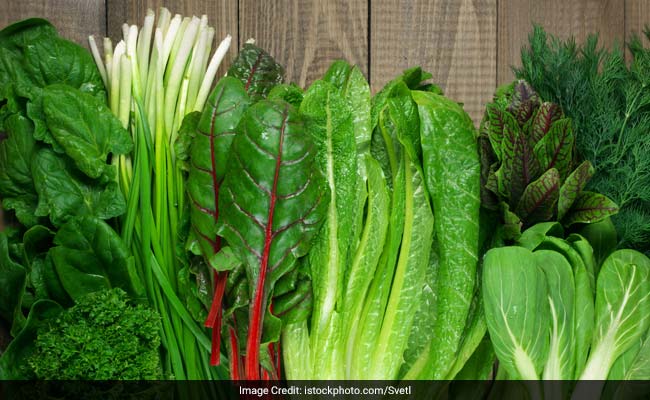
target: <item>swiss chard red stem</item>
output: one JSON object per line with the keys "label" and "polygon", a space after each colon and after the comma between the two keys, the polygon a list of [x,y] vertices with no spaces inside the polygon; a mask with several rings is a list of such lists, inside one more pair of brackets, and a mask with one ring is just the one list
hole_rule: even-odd
{"label": "swiss chard red stem", "polygon": [[222,305],[227,281],[228,271],[222,271],[220,272],[215,272],[215,292],[210,311],[205,323],[205,326],[213,329],[212,340],[211,357],[210,361],[213,366],[219,365],[220,361],[220,353],[221,331],[223,310]]}

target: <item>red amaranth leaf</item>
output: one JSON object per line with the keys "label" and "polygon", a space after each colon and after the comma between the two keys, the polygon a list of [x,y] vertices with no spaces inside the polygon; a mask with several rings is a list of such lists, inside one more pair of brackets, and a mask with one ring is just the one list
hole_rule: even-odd
{"label": "red amaranth leaf", "polygon": [[245,370],[245,379],[259,379],[262,324],[274,284],[294,267],[296,258],[305,254],[310,246],[310,240],[321,226],[330,196],[320,171],[315,166],[315,147],[309,135],[305,133],[302,117],[292,106],[283,101],[262,100],[249,108],[244,115],[238,129],[238,134],[233,141],[228,167],[229,172],[224,181],[219,199],[219,210],[218,233],[225,238],[244,264],[249,286],[250,305]]}

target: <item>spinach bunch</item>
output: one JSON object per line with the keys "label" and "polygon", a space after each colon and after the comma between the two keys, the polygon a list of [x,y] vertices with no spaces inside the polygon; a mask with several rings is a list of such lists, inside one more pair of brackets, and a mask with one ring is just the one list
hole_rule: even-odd
{"label": "spinach bunch", "polygon": [[134,267],[133,258],[118,235],[111,226],[112,219],[125,212],[125,201],[115,181],[117,172],[111,162],[111,157],[131,151],[133,142],[106,105],[106,95],[102,81],[90,54],[81,47],[58,36],[53,26],[45,20],[31,19],[9,26],[0,32],[0,196],[4,210],[14,216],[17,223],[0,233],[0,315],[10,326],[14,341],[0,360],[4,376],[8,378],[20,378],[26,357],[33,348],[34,326],[53,310],[71,306],[79,299],[93,292],[119,287],[136,301],[143,301],[144,289]]}
{"label": "spinach bunch", "polygon": [[594,173],[594,168],[588,160],[580,163],[575,154],[575,136],[571,119],[566,117],[558,105],[550,102],[543,102],[533,88],[526,82],[521,80],[499,88],[492,103],[487,104],[479,138],[482,167],[482,203],[484,207],[499,211],[503,225],[500,232],[503,240],[514,240],[521,234],[521,230],[543,221],[561,221],[566,228],[574,224],[598,222],[616,213],[618,209],[615,203],[604,195],[584,190]]}
{"label": "spinach bunch", "polygon": [[[635,250],[617,250],[606,256],[602,265],[596,262],[605,254],[595,254],[590,243],[582,235],[572,234],[565,237],[561,225],[555,221],[535,225],[522,233],[516,245],[489,250],[485,255],[483,278],[483,293],[488,330],[500,363],[500,376],[510,379],[544,380],[564,380],[647,379],[645,368],[648,350],[647,335],[650,324],[650,259]],[[539,386],[532,385],[532,390],[541,390]]]}
{"label": "spinach bunch", "polygon": [[618,204],[620,212],[611,218],[619,235],[619,248],[633,248],[646,253],[650,250],[650,137],[650,96],[647,89],[650,82],[650,51],[639,38],[632,39],[628,45],[632,59],[628,66],[621,48],[608,51],[600,47],[596,35],[592,35],[581,45],[577,45],[574,39],[563,40],[549,35],[540,27],[535,27],[529,38],[529,47],[521,50],[522,67],[515,70],[517,77],[527,80],[544,100],[557,103],[572,121],[576,134],[576,149],[580,157],[591,162],[595,169],[586,189],[604,194]]}

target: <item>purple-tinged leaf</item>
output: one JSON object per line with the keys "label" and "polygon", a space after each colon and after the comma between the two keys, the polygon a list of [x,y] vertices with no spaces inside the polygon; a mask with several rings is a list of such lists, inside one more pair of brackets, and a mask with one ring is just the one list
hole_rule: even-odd
{"label": "purple-tinged leaf", "polygon": [[534,147],[549,131],[554,123],[564,117],[561,108],[556,104],[548,102],[542,103],[533,117],[530,121],[531,125],[529,136],[529,142],[531,147]]}
{"label": "purple-tinged leaf", "polygon": [[557,121],[552,125],[548,133],[534,146],[534,153],[540,164],[542,170],[547,170],[555,167],[559,173],[560,181],[564,181],[571,170],[574,144],[574,137],[570,119],[566,118]]}
{"label": "purple-tinged leaf", "polygon": [[584,189],[588,181],[590,180],[594,173],[594,169],[591,163],[587,160],[582,163],[570,174],[562,185],[560,191],[558,205],[558,220],[562,220],[578,196]]}
{"label": "purple-tinged leaf", "polygon": [[527,186],[516,208],[516,213],[521,219],[526,221],[526,225],[529,226],[539,222],[551,220],[554,216],[559,196],[560,180],[559,173],[554,167],[548,170],[538,179]]}
{"label": "purple-tinged leaf", "polygon": [[535,111],[539,106],[540,102],[539,96],[529,84],[526,81],[520,80],[514,84],[513,91],[508,110],[515,118],[519,124],[523,126],[533,115]]}
{"label": "purple-tinged leaf", "polygon": [[563,221],[565,226],[569,226],[576,223],[591,223],[598,222],[617,213],[619,209],[617,205],[610,199],[602,194],[586,191],[582,191],[578,195],[569,211]]}
{"label": "purple-tinged leaf", "polygon": [[506,126],[510,126],[515,130],[517,126],[517,122],[509,113],[500,108],[495,104],[488,104],[486,108],[484,129],[492,146],[492,148],[498,160],[502,161],[504,156],[503,153],[502,144],[504,133]]}
{"label": "purple-tinged leaf", "polygon": [[502,153],[503,157],[501,167],[497,173],[501,180],[498,187],[501,195],[507,199],[509,204],[513,205],[517,204],[527,185],[532,181],[539,176],[540,170],[539,164],[528,144],[527,138],[519,126],[508,123],[505,126],[502,143]]}
{"label": "purple-tinged leaf", "polygon": [[540,102],[539,97],[533,88],[526,81],[520,80],[514,83],[512,90],[512,96],[510,99],[510,105],[508,106],[508,110],[515,118],[520,125],[524,125],[533,115],[538,107]]}

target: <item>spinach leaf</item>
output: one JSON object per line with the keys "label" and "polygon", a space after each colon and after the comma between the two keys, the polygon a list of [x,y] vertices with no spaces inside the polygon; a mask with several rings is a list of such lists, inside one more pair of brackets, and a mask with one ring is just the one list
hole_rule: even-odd
{"label": "spinach leaf", "polygon": [[107,224],[102,220],[92,217],[76,217],[61,226],[54,239],[55,246],[49,252],[57,274],[64,289],[73,300],[77,300],[87,294],[116,287],[121,288],[133,299],[144,302],[144,288],[135,270],[133,258],[117,233]]}
{"label": "spinach leaf", "polygon": [[3,199],[2,204],[5,210],[14,210],[17,218],[20,223],[28,227],[38,224],[40,220],[35,214],[38,199],[34,185],[31,170],[32,159],[37,150],[37,146],[33,137],[33,124],[25,117],[17,113],[6,117],[4,124],[5,134],[0,133],[0,195]]}
{"label": "spinach leaf", "polygon": [[27,364],[27,361],[36,349],[34,344],[39,328],[43,327],[51,320],[59,315],[64,310],[60,305],[50,300],[39,300],[34,303],[31,308],[24,328],[20,331],[0,358],[0,380],[11,380],[34,379],[33,373]]}
{"label": "spinach leaf", "polygon": [[53,137],[69,157],[74,161],[77,168],[91,178],[114,178],[115,173],[112,165],[107,164],[107,158],[110,153],[114,156],[126,154],[132,150],[133,144],[128,132],[123,128],[119,120],[113,115],[104,102],[66,85],[57,84],[46,87],[43,92],[43,106],[48,128]]}
{"label": "spinach leaf", "polygon": [[14,323],[16,317],[22,313],[21,307],[26,286],[27,280],[27,272],[25,267],[14,260],[10,253],[10,249],[9,238],[5,232],[0,232],[0,317],[11,324]]}
{"label": "spinach leaf", "polygon": [[38,196],[38,205],[35,211],[35,216],[49,216],[53,226],[60,226],[73,216],[94,216],[101,219],[108,219],[124,214],[126,207],[125,200],[115,181],[103,183],[91,179],[77,170],[72,161],[48,149],[41,149],[34,157],[32,164],[32,171],[34,182]]}

